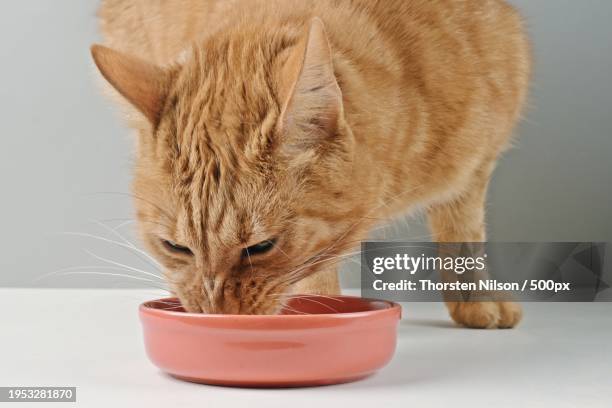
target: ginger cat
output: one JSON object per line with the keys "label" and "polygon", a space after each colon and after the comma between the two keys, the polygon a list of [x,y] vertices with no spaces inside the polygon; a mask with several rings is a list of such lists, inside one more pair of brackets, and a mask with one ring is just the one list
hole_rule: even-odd
{"label": "ginger cat", "polygon": [[[133,188],[140,232],[148,248],[165,267],[165,278],[188,312],[256,314],[275,313],[290,292],[338,293],[337,258],[360,243],[374,224],[402,212],[425,207],[436,241],[485,241],[485,199],[487,186],[497,158],[506,147],[525,100],[530,72],[529,45],[518,13],[502,0],[164,0],[104,0],[98,15],[106,46],[93,45],[92,54],[99,70],[126,103],[138,141]],[[513,327],[522,317],[518,304],[491,301],[446,304],[454,321],[469,327]]]}

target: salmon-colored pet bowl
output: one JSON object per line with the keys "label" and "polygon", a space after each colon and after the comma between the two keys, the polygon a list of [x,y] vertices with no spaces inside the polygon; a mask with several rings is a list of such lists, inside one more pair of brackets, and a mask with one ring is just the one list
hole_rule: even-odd
{"label": "salmon-colored pet bowl", "polygon": [[353,381],[370,375],[385,365],[392,357],[396,344],[397,328],[401,313],[401,307],[393,302],[346,296],[326,297],[302,295],[293,297],[287,302],[288,307],[277,315],[242,315],[196,314],[184,312],[177,299],[169,298],[142,303],[139,311],[144,330],[144,339],[147,352],[154,364],[167,373],[184,380],[219,385],[258,387],[283,387],[323,385]]}

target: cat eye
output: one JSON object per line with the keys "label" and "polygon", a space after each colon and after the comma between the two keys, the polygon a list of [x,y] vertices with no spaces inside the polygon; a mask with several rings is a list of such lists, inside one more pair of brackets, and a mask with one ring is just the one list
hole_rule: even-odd
{"label": "cat eye", "polygon": [[260,254],[263,254],[270,251],[276,243],[276,239],[270,239],[263,241],[256,244],[243,249],[242,252],[242,257],[247,257]]}
{"label": "cat eye", "polygon": [[172,241],[168,240],[162,239],[162,243],[165,248],[171,252],[177,253],[181,253],[187,255],[193,255],[193,252],[187,247],[178,244]]}

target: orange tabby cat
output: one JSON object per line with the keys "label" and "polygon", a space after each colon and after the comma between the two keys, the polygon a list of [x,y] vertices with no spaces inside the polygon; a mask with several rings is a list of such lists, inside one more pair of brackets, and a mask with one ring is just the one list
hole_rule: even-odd
{"label": "orange tabby cat", "polygon": [[[339,292],[336,268],[340,256],[356,246],[374,224],[393,215],[420,207],[426,208],[434,237],[440,241],[484,241],[484,207],[487,185],[498,156],[506,146],[525,99],[530,67],[529,48],[519,15],[502,0],[207,0],[104,0],[99,14],[106,45],[91,48],[98,70],[129,105],[132,126],[139,132],[134,187],[140,231],[146,244],[164,266],[166,278],[186,309],[193,312],[257,314],[274,313],[290,291],[330,294]],[[511,302],[447,303],[452,319],[469,327],[513,327],[521,318],[520,308]]]}

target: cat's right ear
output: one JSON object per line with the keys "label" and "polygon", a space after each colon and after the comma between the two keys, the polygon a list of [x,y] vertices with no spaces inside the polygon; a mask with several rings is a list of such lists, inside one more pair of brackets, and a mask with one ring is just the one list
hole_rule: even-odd
{"label": "cat's right ear", "polygon": [[171,74],[167,71],[143,60],[100,45],[92,45],[91,53],[97,67],[102,75],[114,88],[120,94],[146,117],[154,127],[159,123],[161,112],[171,79]]}
{"label": "cat's right ear", "polygon": [[304,149],[317,146],[336,133],[338,123],[343,113],[342,96],[334,71],[332,50],[322,21],[318,18],[314,18],[311,22],[307,35],[301,43],[297,45],[283,67],[281,85],[281,97],[284,101],[279,122],[280,131],[290,136],[287,144],[292,148]]}

